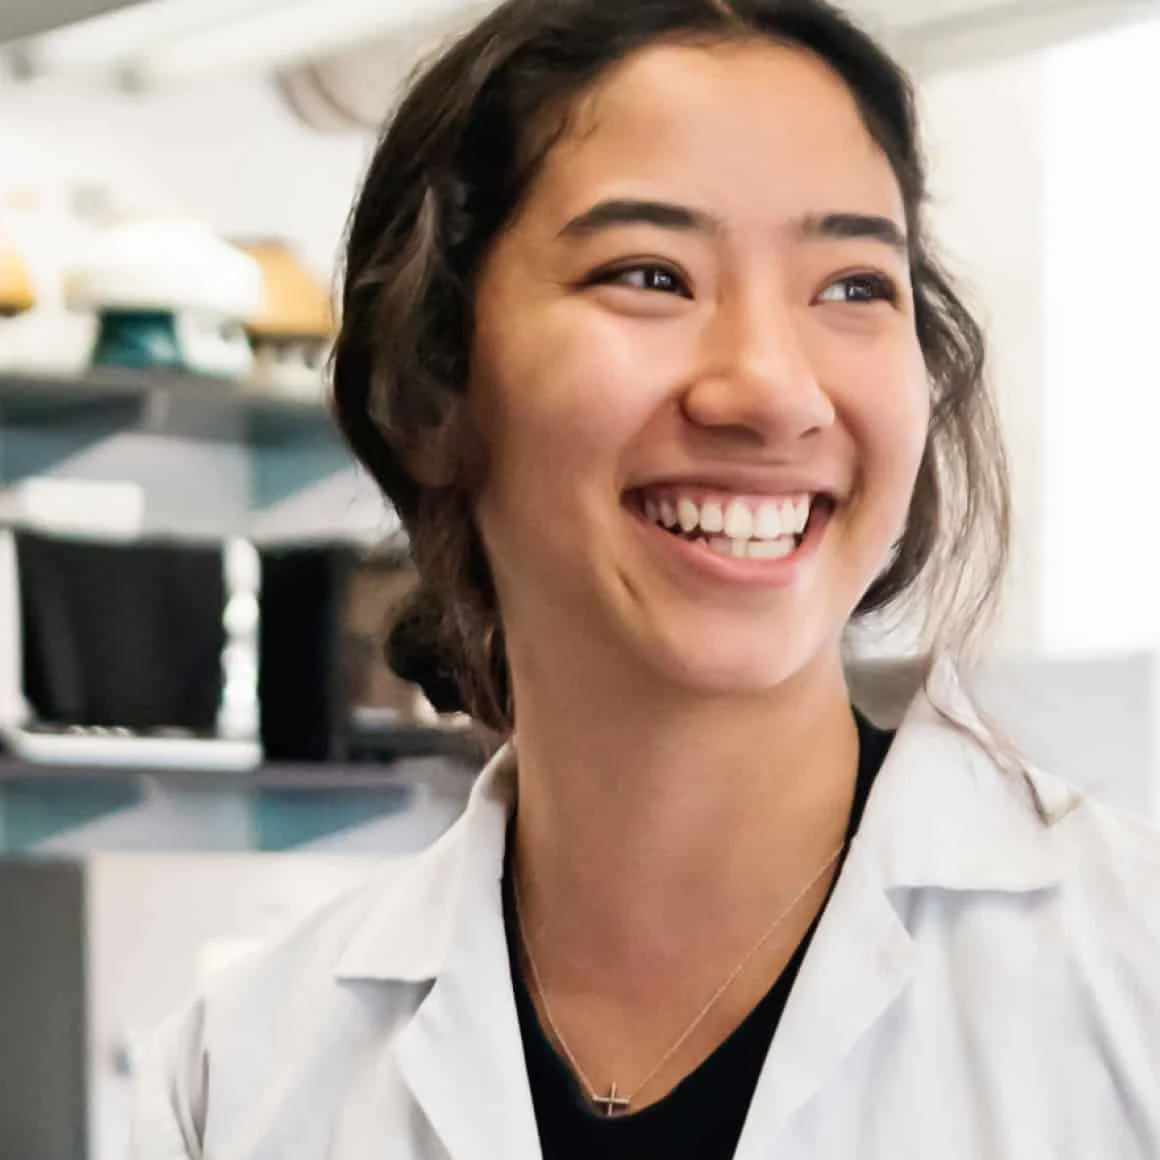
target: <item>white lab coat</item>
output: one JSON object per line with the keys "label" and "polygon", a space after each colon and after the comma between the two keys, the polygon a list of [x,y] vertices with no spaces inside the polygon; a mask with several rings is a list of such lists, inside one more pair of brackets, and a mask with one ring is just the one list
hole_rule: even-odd
{"label": "white lab coat", "polygon": [[[1034,780],[1046,807],[1064,816],[1048,828],[1036,816],[1018,782],[942,720],[922,694],[909,710],[871,795],[861,827],[798,977],[764,1066],[736,1156],[741,1160],[1109,1160],[1160,1157],[1160,837],[1037,773]],[[461,820],[432,849],[330,908],[193,1005],[164,1030],[139,1084],[134,1157],[141,1160],[536,1160],[540,1153],[513,998],[501,909],[500,877],[511,790],[509,765],[498,760],[483,775]]]}

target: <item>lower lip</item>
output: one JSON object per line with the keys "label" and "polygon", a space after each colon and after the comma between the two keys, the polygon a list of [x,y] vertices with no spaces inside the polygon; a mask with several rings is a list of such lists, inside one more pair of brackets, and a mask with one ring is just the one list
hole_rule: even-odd
{"label": "lower lip", "polygon": [[689,540],[664,529],[630,507],[630,513],[652,544],[661,549],[666,549],[669,558],[679,561],[708,579],[752,587],[783,588],[793,584],[800,571],[815,556],[832,514],[828,507],[813,513],[801,541],[789,555],[774,560],[736,557],[720,555],[709,548],[706,542]]}

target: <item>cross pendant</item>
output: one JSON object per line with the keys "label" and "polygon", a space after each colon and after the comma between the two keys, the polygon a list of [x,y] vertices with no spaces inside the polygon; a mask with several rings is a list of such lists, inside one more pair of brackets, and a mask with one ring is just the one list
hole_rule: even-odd
{"label": "cross pendant", "polygon": [[594,1096],[593,1101],[602,1111],[606,1117],[611,1118],[628,1110],[630,1106],[630,1100],[618,1095],[616,1082],[612,1082],[608,1095],[602,1097]]}

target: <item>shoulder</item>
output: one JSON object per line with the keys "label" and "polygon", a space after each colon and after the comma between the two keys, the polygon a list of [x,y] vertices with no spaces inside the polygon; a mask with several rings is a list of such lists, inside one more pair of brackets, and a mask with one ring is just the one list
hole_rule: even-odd
{"label": "shoulder", "polygon": [[183,1009],[175,1013],[162,1029],[161,1036],[194,1035],[202,1041],[236,1018],[249,1031],[257,1031],[257,1023],[273,1022],[289,994],[300,999],[329,989],[343,953],[374,908],[413,867],[411,858],[372,870],[365,881],[293,925],[269,943],[216,975],[202,986]]}
{"label": "shoulder", "polygon": [[267,1016],[272,1022],[284,1015],[290,997],[299,1006],[313,995],[331,995],[337,983],[369,976],[363,971],[368,943],[379,956],[405,958],[413,942],[415,907],[420,899],[435,912],[440,892],[447,890],[459,842],[461,825],[457,823],[430,847],[417,854],[394,859],[371,871],[365,881],[299,922],[235,967],[226,971],[204,990],[198,1000],[212,1023],[213,1016],[244,1018],[251,1025]]}
{"label": "shoulder", "polygon": [[251,1097],[257,1075],[271,1072],[271,1062],[291,1046],[286,1037],[287,1011],[315,1009],[323,1000],[340,951],[397,868],[374,874],[371,881],[318,912],[271,946],[252,955],[214,979],[155,1031],[135,1069],[133,1103],[133,1156],[142,1160],[151,1157],[201,1157],[209,1145],[206,1134],[210,1105],[217,1121],[235,1095]]}
{"label": "shoulder", "polygon": [[1048,815],[1044,823],[1058,857],[1063,890],[1075,903],[1088,911],[1090,921],[1117,931],[1134,920],[1160,931],[1160,831],[1150,821],[1125,813],[1073,788],[1038,768],[1029,774]]}
{"label": "shoulder", "polygon": [[387,863],[371,871],[364,881],[298,921],[236,965],[215,976],[197,997],[210,1014],[245,1010],[251,1020],[279,1004],[288,994],[301,996],[330,988],[345,950],[383,898],[390,895],[412,870],[416,860],[408,858]]}
{"label": "shoulder", "polygon": [[319,1107],[325,1105],[326,1092],[342,1082],[343,1072],[375,1052],[417,999],[418,988],[364,988],[359,981],[376,977],[361,968],[376,959],[408,962],[415,904],[432,904],[459,844],[459,823],[420,855],[393,861],[372,872],[363,884],[322,908],[266,947],[215,978],[156,1032],[143,1057],[135,1084],[134,1117],[136,1155],[201,1155],[208,1120],[220,1130],[244,1119],[246,1107],[263,1098],[270,1084],[284,1085],[293,1074]]}
{"label": "shoulder", "polygon": [[[1076,1005],[1074,1016],[1113,1054],[1131,1043],[1154,1059],[1154,1039],[1160,1032],[1160,991],[1154,982],[1160,975],[1160,832],[1146,820],[1121,811],[1040,770],[1031,771],[1032,782],[1049,809],[1044,828],[1056,862],[1057,886],[1041,897],[1037,910],[1041,921],[1035,924],[1043,963],[1051,962],[1059,980],[1066,980]],[[1153,1068],[1153,1078],[1160,1083],[1160,1068]]]}
{"label": "shoulder", "polygon": [[[1149,1126],[1150,1138],[1160,1141],[1160,1119],[1156,1115],[1155,1093],[1160,1082],[1160,1056],[1156,1049],[1160,1028],[1160,884],[1160,833],[1147,821],[1127,815],[1085,794],[1073,793],[1070,809],[1047,823],[1058,858],[1059,886],[1042,905],[1035,984],[1047,994],[1068,996],[1067,1010],[1056,1013],[1055,1027],[1061,1035],[1071,1028],[1070,1042],[1093,1044],[1090,1084],[1099,1086],[1116,1076],[1117,1108],[1132,1109],[1130,1119]],[[1041,784],[1058,785],[1041,774],[1035,774]]]}

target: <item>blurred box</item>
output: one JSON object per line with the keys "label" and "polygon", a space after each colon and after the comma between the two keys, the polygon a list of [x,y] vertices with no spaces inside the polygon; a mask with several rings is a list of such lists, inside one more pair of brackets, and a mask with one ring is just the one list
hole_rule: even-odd
{"label": "blurred box", "polygon": [[31,762],[153,768],[248,769],[261,760],[257,734],[257,556],[252,546],[238,540],[195,542],[56,533],[28,527],[0,528],[0,621],[12,627],[0,637],[0,736],[17,757]]}
{"label": "blurred box", "polygon": [[439,719],[419,688],[398,678],[385,663],[384,646],[399,604],[415,584],[415,573],[405,553],[398,551],[373,556],[350,544],[313,544],[262,548],[260,677],[261,733],[264,750],[269,759],[296,762],[338,762],[386,760],[446,751],[441,738],[464,733],[458,722]]}

